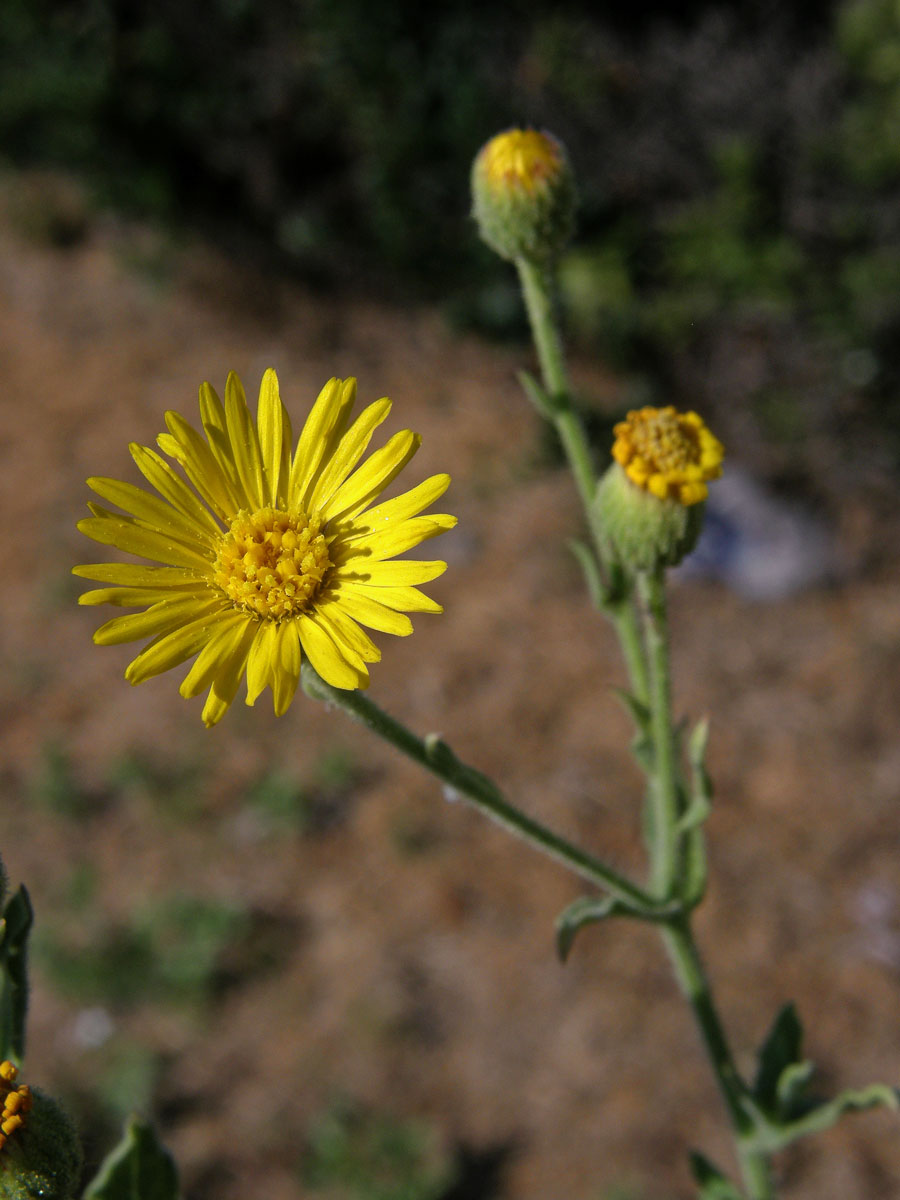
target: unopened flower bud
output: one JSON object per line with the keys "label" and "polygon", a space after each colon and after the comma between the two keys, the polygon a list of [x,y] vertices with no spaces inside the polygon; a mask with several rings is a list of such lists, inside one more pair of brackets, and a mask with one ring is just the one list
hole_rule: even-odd
{"label": "unopened flower bud", "polygon": [[5,1061],[0,1064],[0,1200],[72,1200],[78,1193],[82,1162],[80,1142],[69,1118],[55,1101],[41,1092],[17,1083],[17,1070],[12,1063]]}
{"label": "unopened flower bud", "polygon": [[570,239],[574,224],[575,192],[574,179],[563,145],[549,134],[529,129],[511,129],[494,137],[479,151],[472,168],[473,214],[483,240],[503,258],[514,261],[519,258],[541,260],[556,257]]}
{"label": "unopened flower bud", "polygon": [[630,412],[625,420],[615,426],[614,461],[599,483],[595,503],[604,531],[622,564],[635,570],[648,570],[677,565],[694,547],[702,527],[708,482],[720,476],[724,448],[696,413],[678,413],[673,407],[647,408]]}

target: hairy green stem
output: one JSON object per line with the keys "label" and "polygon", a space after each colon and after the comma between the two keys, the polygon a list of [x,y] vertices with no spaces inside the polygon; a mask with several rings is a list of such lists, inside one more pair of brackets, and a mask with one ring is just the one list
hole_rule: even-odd
{"label": "hairy green stem", "polygon": [[747,1192],[748,1200],[775,1200],[775,1193],[769,1160],[767,1156],[751,1148],[746,1143],[738,1142],[739,1161],[744,1185]]}
{"label": "hairy green stem", "polygon": [[[649,694],[654,753],[650,792],[652,808],[651,837],[651,891],[662,898],[670,895],[677,885],[680,866],[678,824],[679,808],[676,742],[672,715],[667,613],[664,574],[662,569],[638,574],[637,587],[642,609],[650,685]],[[768,1159],[752,1145],[753,1125],[743,1101],[746,1089],[735,1064],[712,995],[711,988],[691,930],[690,916],[687,912],[665,923],[660,931],[681,990],[690,1005],[713,1072],[726,1105],[733,1129],[736,1151],[748,1200],[774,1200]]]}
{"label": "hairy green stem", "polygon": [[637,588],[642,611],[649,675],[649,702],[654,750],[654,763],[650,791],[652,809],[651,876],[651,891],[660,896],[668,896],[674,886],[679,865],[677,827],[678,815],[677,769],[672,716],[667,617],[664,576],[661,568],[653,572],[639,572],[637,579]]}
{"label": "hairy green stem", "polygon": [[609,611],[617,632],[634,696],[643,704],[649,704],[649,687],[647,663],[633,596],[629,594]]}
{"label": "hairy green stem", "polygon": [[[617,629],[634,695],[650,709],[654,759],[651,784],[650,890],[661,907],[672,898],[680,867],[678,823],[679,807],[676,743],[672,716],[667,617],[663,571],[639,573],[635,587],[630,587],[615,601],[604,606]],[[598,480],[584,427],[573,406],[556,308],[555,264],[520,259],[516,262],[541,371],[549,412],[565,452],[588,522],[602,574],[608,577],[608,547],[593,504]],[[691,1006],[695,1020],[732,1123],[741,1172],[748,1200],[774,1200],[768,1161],[752,1144],[752,1124],[742,1102],[746,1090],[734,1063],[691,930],[689,913],[662,920],[661,933],[681,989]],[[544,849],[544,840],[523,834]],[[573,865],[567,849],[562,860]]]}
{"label": "hairy green stem", "polygon": [[[516,263],[526,308],[540,366],[543,386],[551,404],[552,420],[562,445],[584,509],[602,573],[607,574],[606,561],[609,551],[594,505],[597,477],[588,439],[582,422],[573,406],[571,390],[560,331],[556,299],[555,264],[520,258]],[[633,691],[639,700],[647,702],[647,673],[637,616],[632,596],[625,595],[606,609],[617,629]]]}
{"label": "hairy green stem", "polygon": [[302,683],[305,691],[312,697],[338,707],[435,775],[482,813],[588,881],[624,902],[630,909],[651,919],[662,919],[671,912],[671,907],[660,903],[614,869],[524,813],[504,798],[493,781],[475,769],[460,761],[449,747],[435,734],[422,739],[386,713],[363,693],[335,688],[325,682],[305,661],[302,667]]}
{"label": "hairy green stem", "polygon": [[692,1007],[700,1034],[719,1087],[736,1130],[747,1132],[747,1120],[741,1102],[743,1085],[734,1062],[714,1004],[708,979],[691,931],[688,919],[683,918],[669,923],[660,931],[680,987]]}
{"label": "hairy green stem", "polygon": [[666,923],[660,931],[680,987],[691,1008],[711,1067],[728,1111],[734,1132],[736,1152],[748,1200],[775,1200],[768,1159],[752,1145],[753,1125],[743,1103],[745,1087],[733,1059],[713,998],[709,982],[690,927],[690,918],[686,915]]}

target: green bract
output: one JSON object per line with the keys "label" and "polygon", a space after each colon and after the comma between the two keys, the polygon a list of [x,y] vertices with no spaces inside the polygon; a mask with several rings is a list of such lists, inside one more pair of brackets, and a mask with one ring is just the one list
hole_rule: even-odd
{"label": "green bract", "polygon": [[677,565],[695,546],[702,527],[705,507],[703,503],[685,505],[674,499],[661,499],[631,482],[619,463],[613,463],[600,480],[595,499],[596,513],[616,556],[626,568],[653,571],[659,568]]}
{"label": "green bract", "polygon": [[0,1200],[70,1200],[78,1193],[82,1163],[81,1147],[71,1120],[57,1102],[39,1090],[32,1090],[33,1104],[25,1123],[3,1146],[0,1174]]}

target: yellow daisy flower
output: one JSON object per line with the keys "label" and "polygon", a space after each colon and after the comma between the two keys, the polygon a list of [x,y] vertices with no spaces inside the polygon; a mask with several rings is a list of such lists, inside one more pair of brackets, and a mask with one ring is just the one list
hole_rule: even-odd
{"label": "yellow daisy flower", "polygon": [[415,453],[422,439],[409,430],[400,431],[359,466],[373,433],[390,412],[390,400],[378,399],[350,423],[357,381],[332,379],[325,385],[308,416],[293,454],[290,418],[281,401],[276,374],[270,368],[262,378],[255,425],[240,381],[233,372],[227,379],[224,405],[208,382],[199,389],[203,437],[175,411],[166,413],[167,433],[159,434],[158,447],[181,467],[195,491],[152,449],[133,443],[129,447],[138,468],[158,494],[109,478],[89,478],[89,487],[128,516],[90,502],[91,515],[77,527],[94,541],[160,564],[106,563],[77,566],[73,573],[111,586],[84,592],[79,603],[144,608],[144,612],[115,617],[95,631],[94,642],[105,645],[152,638],[126,669],[125,676],[134,685],[197,656],[179,688],[185,699],[209,689],[202,717],[210,727],[226,713],[246,672],[248,705],[270,686],[277,716],[287,711],[296,690],[303,653],[321,677],[336,688],[354,689],[368,686],[368,663],[380,661],[380,652],[361,626],[402,636],[413,632],[407,612],[442,612],[441,607],[417,589],[445,571],[443,561],[413,561],[394,557],[455,526],[454,516],[420,514],[446,491],[450,476],[441,473],[389,501],[375,502]]}

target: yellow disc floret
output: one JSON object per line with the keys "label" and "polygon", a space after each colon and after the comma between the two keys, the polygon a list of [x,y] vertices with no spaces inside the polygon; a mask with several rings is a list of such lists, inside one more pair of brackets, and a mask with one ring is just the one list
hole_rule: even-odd
{"label": "yellow disc floret", "polygon": [[707,482],[719,477],[724,453],[722,445],[695,412],[679,413],[672,405],[660,409],[647,407],[629,412],[626,419],[614,427],[616,438],[612,453],[631,481],[661,500],[673,499],[688,507],[707,499]]}
{"label": "yellow disc floret", "polygon": [[495,189],[520,188],[530,192],[545,181],[553,179],[563,169],[563,154],[558,142],[547,134],[531,129],[512,129],[496,136],[488,142],[481,152],[480,168],[487,182]]}
{"label": "yellow disc floret", "polygon": [[18,1074],[17,1068],[7,1059],[0,1063],[0,1097],[2,1104],[0,1111],[0,1150],[5,1145],[9,1137],[25,1124],[25,1115],[32,1109],[33,1099],[30,1089],[27,1085],[15,1085]]}
{"label": "yellow disc floret", "polygon": [[223,536],[213,570],[213,581],[236,606],[265,619],[275,620],[305,612],[315,598],[331,565],[326,539],[320,531],[321,521],[301,511],[285,512],[268,507],[251,514],[243,510],[232,520],[229,532]]}

